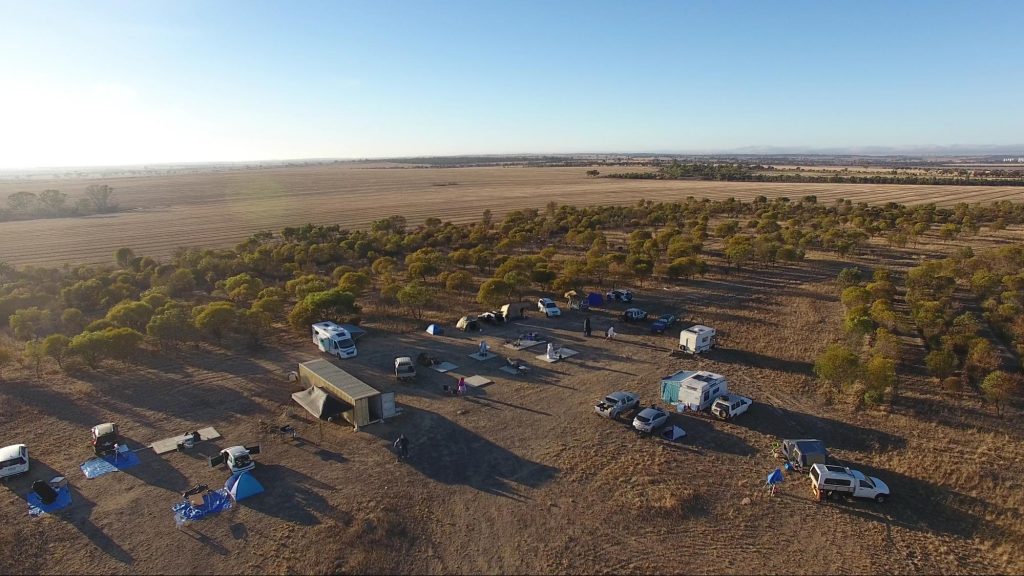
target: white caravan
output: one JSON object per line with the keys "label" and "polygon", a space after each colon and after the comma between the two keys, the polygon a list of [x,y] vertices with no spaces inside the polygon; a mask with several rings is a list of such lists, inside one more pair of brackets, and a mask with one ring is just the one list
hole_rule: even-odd
{"label": "white caravan", "polygon": [[679,348],[684,352],[695,354],[701,353],[711,349],[715,346],[716,336],[716,329],[701,325],[696,325],[681,331],[679,341]]}
{"label": "white caravan", "polygon": [[343,358],[351,358],[357,355],[356,345],[350,333],[344,328],[330,321],[312,324],[312,342],[318,346],[320,351]]}
{"label": "white caravan", "polygon": [[0,478],[3,478],[27,472],[29,469],[29,458],[26,444],[16,444],[0,449]]}

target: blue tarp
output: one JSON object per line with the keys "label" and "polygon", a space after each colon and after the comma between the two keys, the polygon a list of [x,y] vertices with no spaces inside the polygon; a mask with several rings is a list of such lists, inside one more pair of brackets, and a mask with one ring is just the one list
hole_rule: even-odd
{"label": "blue tarp", "polygon": [[782,483],[784,480],[784,475],[780,469],[776,468],[775,470],[768,474],[766,480],[766,484],[771,485]]}
{"label": "blue tarp", "polygon": [[172,507],[176,524],[180,525],[187,521],[195,521],[204,519],[206,516],[217,513],[231,508],[231,497],[226,489],[214,491],[209,491],[203,494],[203,504],[200,506],[193,506],[187,500],[179,502]]}
{"label": "blue tarp", "polygon": [[444,330],[440,325],[434,324],[430,324],[426,330],[427,333],[433,335],[444,335]]}
{"label": "blue tarp", "polygon": [[235,501],[239,501],[249,497],[254,496],[263,492],[264,488],[252,475],[246,472],[232,474],[225,484],[225,489]]}
{"label": "blue tarp", "polygon": [[119,452],[115,454],[92,458],[81,465],[81,469],[87,478],[95,478],[111,472],[127,469],[140,464],[139,457],[133,452],[128,450],[123,452]]}
{"label": "blue tarp", "polygon": [[57,492],[57,497],[55,501],[49,504],[43,504],[38,495],[34,492],[30,492],[28,496],[28,513],[32,516],[40,516],[45,513],[51,513],[69,506],[72,502],[70,488],[67,486],[62,486]]}
{"label": "blue tarp", "polygon": [[600,293],[592,292],[587,295],[587,302],[590,307],[598,307],[603,306],[604,302],[603,296]]}

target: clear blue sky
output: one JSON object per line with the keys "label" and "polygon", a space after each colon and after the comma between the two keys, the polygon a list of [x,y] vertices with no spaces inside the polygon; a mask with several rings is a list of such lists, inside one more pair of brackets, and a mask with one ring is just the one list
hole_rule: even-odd
{"label": "clear blue sky", "polygon": [[762,2],[720,1],[408,2],[46,1],[0,0],[0,168],[39,166],[292,158],[536,152],[710,151],[751,146],[841,147],[875,145],[1021,144],[1024,139],[1024,2]]}

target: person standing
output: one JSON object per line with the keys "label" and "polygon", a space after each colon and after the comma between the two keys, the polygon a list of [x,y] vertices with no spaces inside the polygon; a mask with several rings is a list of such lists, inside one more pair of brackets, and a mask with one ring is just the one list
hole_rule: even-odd
{"label": "person standing", "polygon": [[458,383],[457,390],[457,396],[465,396],[467,389],[467,385],[464,377],[461,377]]}
{"label": "person standing", "polygon": [[606,340],[612,340],[616,337],[616,333],[613,326],[609,326],[606,333]]}
{"label": "person standing", "polygon": [[407,438],[404,433],[399,435],[394,444],[394,446],[398,453],[398,457],[399,461],[400,461],[408,457],[408,445],[409,443]]}
{"label": "person standing", "polygon": [[588,316],[584,319],[583,330],[586,337],[590,337],[592,332],[591,321],[590,317]]}

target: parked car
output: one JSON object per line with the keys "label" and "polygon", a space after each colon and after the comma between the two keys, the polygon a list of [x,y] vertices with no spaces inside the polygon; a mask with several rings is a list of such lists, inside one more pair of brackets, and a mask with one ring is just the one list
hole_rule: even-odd
{"label": "parked car", "polygon": [[651,406],[642,410],[634,419],[633,426],[638,432],[645,433],[652,433],[666,423],[668,418],[668,413],[664,410],[655,406]]}
{"label": "parked car", "polygon": [[623,321],[641,321],[646,320],[647,316],[647,312],[641,309],[637,308],[629,308],[623,312],[622,317]]}
{"label": "parked car", "polygon": [[555,301],[549,298],[540,298],[538,301],[538,310],[543,313],[548,317],[556,317],[561,315],[561,311]]}
{"label": "parked car", "polygon": [[0,449],[0,478],[5,478],[24,473],[29,471],[30,463],[26,444],[15,444]]}
{"label": "parked car", "polygon": [[724,420],[728,420],[747,411],[752,402],[750,398],[732,394],[719,397],[712,405],[711,412],[720,419]]}
{"label": "parked car", "polygon": [[853,497],[874,499],[877,503],[883,503],[890,495],[889,487],[880,479],[873,477],[868,477],[859,471],[842,466],[822,464],[814,464],[811,468],[809,475],[815,495],[820,498],[830,499],[837,494],[842,494]]}
{"label": "parked car", "polygon": [[415,380],[416,374],[416,370],[415,365],[411,357],[399,357],[394,359],[395,373],[397,380],[402,381],[410,381]]}
{"label": "parked car", "polygon": [[251,457],[260,453],[261,449],[260,445],[252,446],[234,446],[224,449],[216,456],[209,458],[209,464],[211,468],[225,463],[232,473],[237,473],[249,471],[255,468],[255,462]]}
{"label": "parked car", "polygon": [[94,449],[95,455],[101,455],[113,453],[115,449],[115,445],[119,442],[118,428],[117,424],[108,422],[94,426],[91,430],[91,443]]}
{"label": "parked car", "polygon": [[595,412],[600,415],[609,418],[616,418],[623,413],[628,411],[637,409],[640,403],[638,394],[631,392],[617,391],[610,394],[600,401],[595,406]]}
{"label": "parked car", "polygon": [[609,301],[610,300],[618,301],[627,303],[633,301],[633,295],[631,291],[627,290],[614,289],[607,292],[606,297]]}
{"label": "parked car", "polygon": [[678,322],[678,318],[674,315],[670,314],[665,314],[658,317],[651,325],[651,332],[661,334],[673,326]]}

